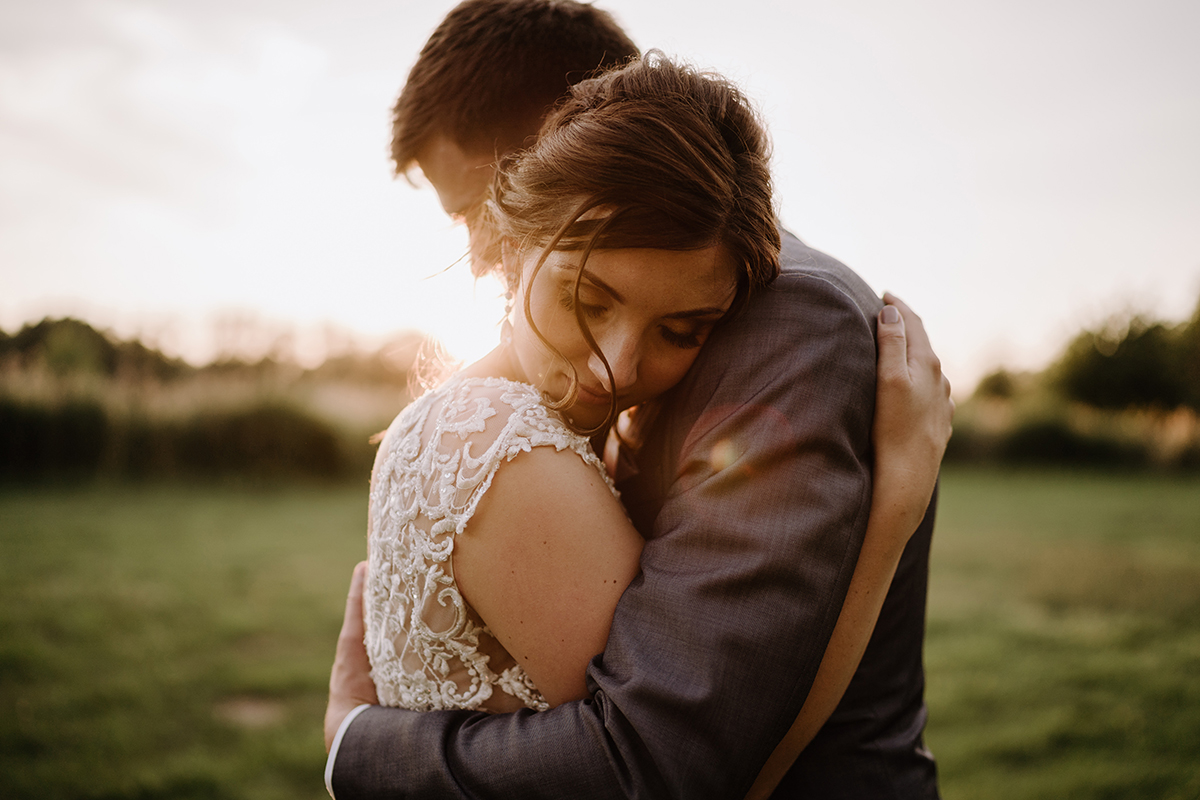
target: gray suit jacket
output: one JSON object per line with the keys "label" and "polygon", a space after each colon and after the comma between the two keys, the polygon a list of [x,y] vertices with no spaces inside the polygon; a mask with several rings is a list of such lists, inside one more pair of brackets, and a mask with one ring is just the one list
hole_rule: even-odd
{"label": "gray suit jacket", "polygon": [[[669,393],[637,459],[638,473],[620,485],[632,519],[647,538],[639,574],[618,604],[608,644],[587,670],[592,698],[539,713],[413,712],[373,707],[349,724],[337,754],[331,781],[338,800],[411,797],[580,798],[741,798],[803,704],[843,602],[868,519],[875,362],[874,320],[881,303],[859,278],[842,265],[785,234],[783,275],[752,299],[742,315],[713,334],[683,382]],[[826,798],[937,798],[935,764],[920,742],[925,718],[921,656],[932,510],[906,551],[861,666],[837,711],[786,777],[775,796]]]}

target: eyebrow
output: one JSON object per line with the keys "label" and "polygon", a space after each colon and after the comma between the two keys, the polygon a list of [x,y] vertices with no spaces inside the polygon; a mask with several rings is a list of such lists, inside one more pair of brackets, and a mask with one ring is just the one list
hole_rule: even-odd
{"label": "eyebrow", "polygon": [[[714,307],[700,307],[700,308],[684,310],[665,315],[664,318],[671,319],[685,319],[721,316],[728,312],[728,308]],[[609,294],[617,303],[625,303],[623,296],[611,286],[585,269],[582,273],[583,278],[589,283]]]}

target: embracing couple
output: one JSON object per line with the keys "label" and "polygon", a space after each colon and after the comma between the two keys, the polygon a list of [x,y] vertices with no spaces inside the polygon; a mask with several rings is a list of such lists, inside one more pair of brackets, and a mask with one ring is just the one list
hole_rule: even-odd
{"label": "embracing couple", "polygon": [[948,386],[918,318],[895,298],[878,299],[854,273],[776,226],[765,133],[743,94],[725,80],[637,50],[607,14],[569,0],[467,0],[451,12],[424,47],[395,108],[393,151],[398,173],[419,165],[448,213],[467,221],[474,272],[499,276],[510,302],[497,349],[414,401],[390,426],[380,445],[370,489],[368,561],[355,570],[333,671],[326,722],[327,784],[337,800],[380,797],[937,798],[935,761],[924,747],[922,647],[934,487],[953,412]]}

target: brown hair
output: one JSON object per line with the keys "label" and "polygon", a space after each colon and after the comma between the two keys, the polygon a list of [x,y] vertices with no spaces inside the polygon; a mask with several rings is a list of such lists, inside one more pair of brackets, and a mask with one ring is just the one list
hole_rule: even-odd
{"label": "brown hair", "polygon": [[[552,250],[582,250],[576,292],[589,253],[594,249],[638,248],[692,250],[723,245],[739,267],[737,296],[730,313],[738,311],[753,290],[767,285],[778,275],[780,239],[772,197],[767,134],[741,91],[722,77],[673,63],[657,51],[576,86],[547,119],[536,142],[527,150],[502,160],[484,211],[487,234],[493,237],[473,266],[479,272],[498,262],[501,241],[523,253],[542,248],[531,282]],[[577,301],[575,316],[586,341],[604,364],[612,386],[611,368],[592,336]],[[574,402],[575,381],[569,394],[554,405],[561,408]],[[530,318],[527,290],[525,314],[535,333],[553,350]],[[614,396],[609,421],[617,413]]]}
{"label": "brown hair", "polygon": [[499,155],[521,146],[538,128],[544,114],[573,84],[603,68],[624,62],[638,53],[638,49],[608,13],[574,0],[465,0],[450,12],[426,42],[393,109],[392,155],[397,175],[406,174],[425,147],[438,135],[447,136],[469,154]]}

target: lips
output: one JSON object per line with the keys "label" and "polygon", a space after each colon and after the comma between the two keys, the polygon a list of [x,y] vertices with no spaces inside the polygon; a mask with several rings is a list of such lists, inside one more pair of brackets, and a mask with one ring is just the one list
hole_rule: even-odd
{"label": "lips", "polygon": [[589,405],[601,405],[608,406],[611,402],[610,394],[602,389],[591,388],[583,384],[578,384],[577,389],[577,401]]}

